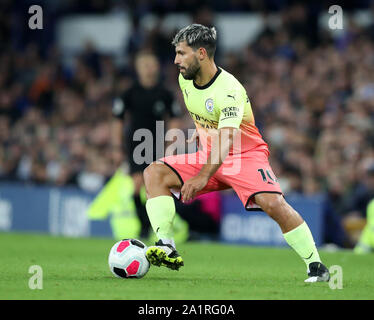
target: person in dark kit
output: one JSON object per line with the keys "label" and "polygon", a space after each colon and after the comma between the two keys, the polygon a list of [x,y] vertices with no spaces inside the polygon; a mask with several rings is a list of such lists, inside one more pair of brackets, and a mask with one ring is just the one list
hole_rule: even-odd
{"label": "person in dark kit", "polygon": [[[177,121],[178,111],[175,111],[175,106],[173,94],[164,86],[160,80],[160,67],[158,59],[152,52],[146,51],[139,51],[135,57],[135,67],[137,79],[130,88],[114,100],[112,111],[114,118],[112,124],[112,151],[118,155],[114,158],[121,158],[120,154],[125,151],[129,165],[129,174],[132,176],[134,184],[134,200],[137,213],[142,225],[140,237],[146,238],[150,229],[150,223],[144,205],[141,200],[140,192],[144,184],[143,177],[143,171],[150,163],[158,158],[164,156],[164,136],[162,130],[168,129],[160,123],[156,133],[156,122],[168,119],[168,122]],[[147,141],[143,136],[139,142],[134,134],[139,128],[143,131],[138,131],[141,137],[144,132],[152,133],[152,141],[151,145],[146,145]],[[143,144],[146,148],[140,153],[136,151],[142,149]],[[141,164],[139,160],[145,160]]]}

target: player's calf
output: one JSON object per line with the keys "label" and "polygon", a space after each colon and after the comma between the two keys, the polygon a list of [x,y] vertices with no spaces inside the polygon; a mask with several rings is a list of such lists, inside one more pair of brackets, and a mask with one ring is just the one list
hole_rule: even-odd
{"label": "player's calf", "polygon": [[283,235],[286,241],[304,261],[307,267],[307,273],[309,277],[305,282],[325,282],[329,281],[330,276],[327,268],[322,263],[311,232],[307,224],[295,210],[284,200],[283,196],[277,194],[263,193],[255,196],[256,203],[278,223],[283,233]]}
{"label": "player's calf", "polygon": [[295,228],[303,223],[303,219],[284,199],[283,195],[279,194],[269,193],[262,193],[255,196],[255,201],[262,209],[265,212],[274,220],[278,223],[283,233],[289,232]]}

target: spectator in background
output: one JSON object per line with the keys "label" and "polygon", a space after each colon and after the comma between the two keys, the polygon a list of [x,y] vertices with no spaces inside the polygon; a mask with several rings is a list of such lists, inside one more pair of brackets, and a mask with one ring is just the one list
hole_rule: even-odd
{"label": "spectator in background", "polygon": [[348,215],[356,215],[365,218],[366,216],[366,210],[369,203],[374,197],[374,161],[367,166],[367,167],[363,169],[362,179],[357,186],[353,191],[348,199],[347,207],[346,210]]}
{"label": "spectator in background", "polygon": [[[141,237],[147,237],[150,227],[150,223],[145,208],[144,204],[141,200],[140,193],[141,189],[144,185],[143,176],[143,171],[151,162],[156,160],[165,154],[158,152],[164,144],[164,136],[156,128],[156,122],[177,117],[177,113],[175,109],[174,98],[172,93],[160,79],[160,67],[157,58],[152,52],[142,51],[135,56],[135,67],[137,75],[137,81],[116,100],[113,106],[113,114],[115,118],[112,125],[113,134],[112,139],[112,147],[115,159],[119,159],[122,157],[117,154],[123,152],[123,146],[125,146],[130,173],[133,179],[134,185],[134,200],[138,216],[142,224]],[[141,164],[136,163],[143,159],[137,159],[134,153],[135,149],[140,145],[145,143],[142,141],[136,141],[133,134],[139,129],[148,130],[152,135],[152,140],[151,145],[146,145],[144,160]],[[128,124],[125,141],[122,139],[124,128],[124,120]],[[150,148],[153,148],[150,152],[151,158],[146,158]]]}

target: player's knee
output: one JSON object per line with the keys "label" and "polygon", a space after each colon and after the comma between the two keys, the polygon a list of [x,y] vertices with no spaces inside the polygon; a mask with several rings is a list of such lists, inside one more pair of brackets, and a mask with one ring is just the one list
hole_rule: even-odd
{"label": "player's knee", "polygon": [[152,162],[151,164],[147,166],[143,173],[143,176],[146,187],[151,185],[152,184],[160,185],[160,183],[162,184],[164,173],[164,171],[162,167],[162,164],[156,162]]}
{"label": "player's knee", "polygon": [[261,200],[259,204],[262,209],[263,210],[271,217],[276,221],[278,217],[279,219],[279,216],[284,214],[285,202],[284,198],[280,195],[276,194],[272,194],[262,199]]}
{"label": "player's knee", "polygon": [[151,164],[147,166],[145,170],[143,172],[143,177],[145,185],[148,186],[153,179],[154,181],[156,174],[157,176],[157,169],[155,166],[154,162],[151,163]]}
{"label": "player's knee", "polygon": [[144,170],[143,174],[147,196],[149,198],[161,195],[169,194],[171,188],[180,189],[181,187],[181,182],[178,177],[168,166],[163,163],[157,161],[152,163]]}

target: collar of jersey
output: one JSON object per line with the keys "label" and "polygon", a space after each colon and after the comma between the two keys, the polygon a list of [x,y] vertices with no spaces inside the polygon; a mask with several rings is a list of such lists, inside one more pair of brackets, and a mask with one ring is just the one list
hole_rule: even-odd
{"label": "collar of jersey", "polygon": [[213,83],[222,71],[218,66],[217,68],[218,69],[217,71],[211,80],[206,84],[202,86],[197,85],[195,82],[194,80],[193,83],[193,84],[196,89],[202,90],[207,88],[213,84]]}

